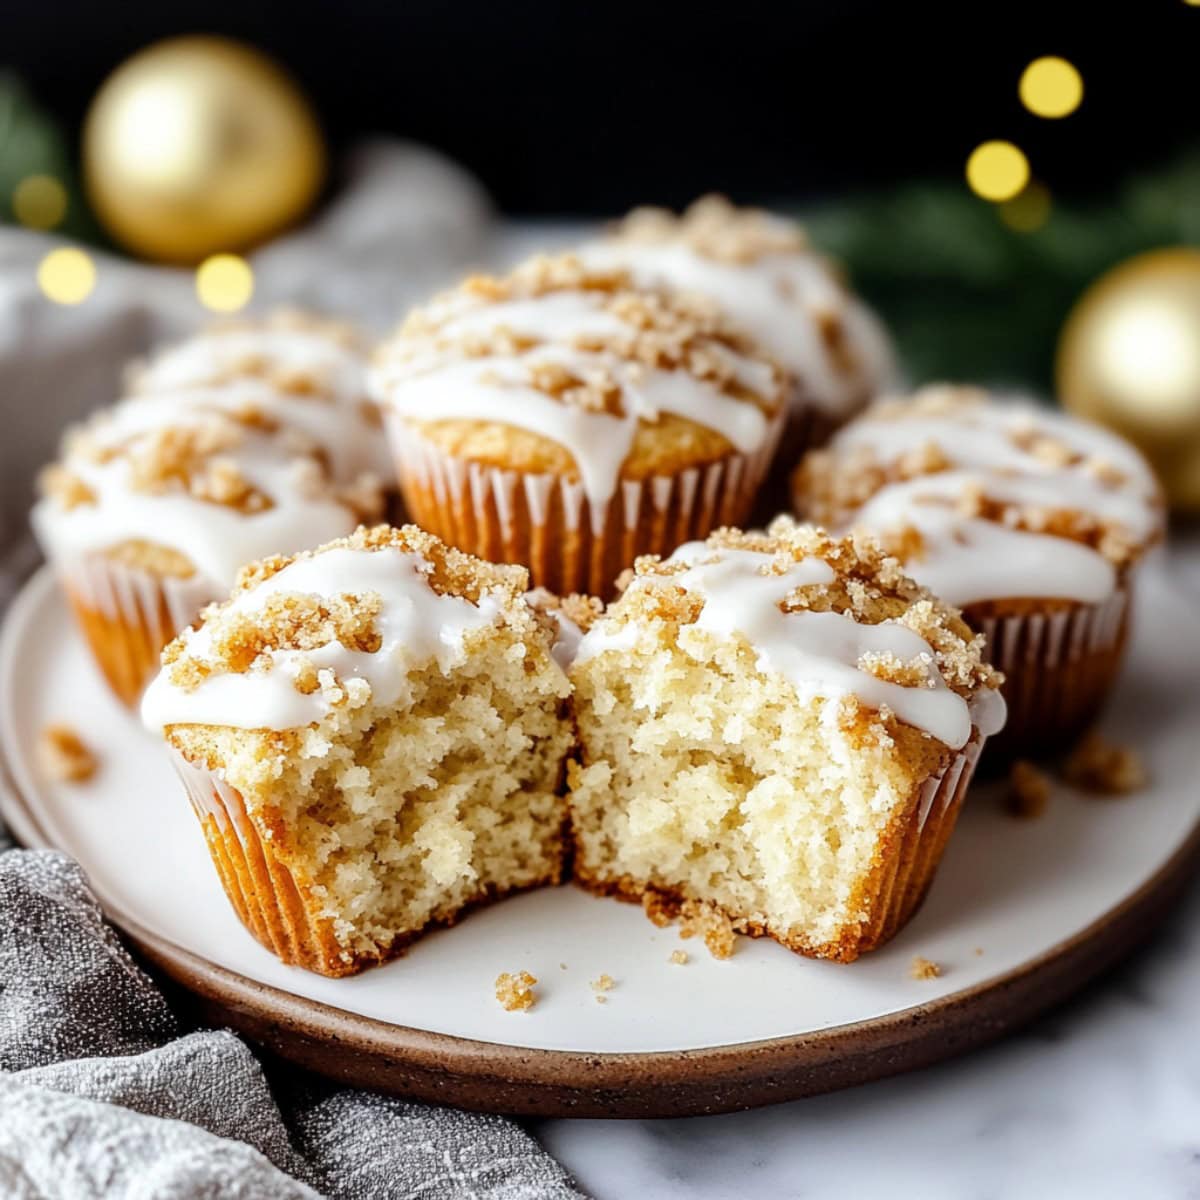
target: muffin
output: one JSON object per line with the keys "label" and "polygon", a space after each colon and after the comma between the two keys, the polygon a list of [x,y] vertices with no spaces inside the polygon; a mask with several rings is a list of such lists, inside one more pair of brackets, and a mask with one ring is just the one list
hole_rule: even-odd
{"label": "muffin", "polygon": [[65,436],[60,460],[43,472],[32,521],[42,549],[56,570],[91,652],[112,690],[125,704],[133,704],[158,666],[160,651],[210,602],[228,592],[242,563],[269,553],[290,551],[349,533],[363,520],[378,519],[381,503],[377,488],[338,488],[329,476],[317,445],[295,430],[264,427],[256,416],[136,402],[111,408]]}
{"label": "muffin", "polygon": [[1001,403],[977,389],[936,385],[908,399],[884,402],[843,429],[826,450],[809,455],[795,476],[795,507],[804,516],[841,530],[857,526],[874,532],[914,578],[963,611],[967,623],[986,636],[988,657],[1005,675],[1010,722],[992,750],[993,755],[1057,752],[1095,720],[1114,681],[1128,632],[1132,579],[1148,549],[1162,539],[1165,517],[1159,486],[1139,453],[1116,435],[1081,420],[1024,403]]}
{"label": "muffin", "polygon": [[677,550],[668,560],[641,558],[628,588],[581,640],[571,671],[578,725],[578,760],[568,769],[576,880],[590,890],[641,902],[654,917],[699,910],[751,936],[766,936],[803,955],[848,961],[888,940],[913,914],[928,889],[956,820],[981,744],[1004,723],[997,676],[959,615],[912,582],[869,539],[837,539],[781,518],[770,535],[725,530]]}
{"label": "muffin", "polygon": [[391,476],[390,458],[381,434],[379,412],[366,394],[367,341],[350,325],[293,309],[280,309],[259,317],[231,319],[160,351],[147,360],[132,364],[126,375],[131,394],[163,398],[179,404],[189,403],[238,405],[250,403],[312,436],[331,458],[331,468],[338,483],[348,483],[370,472],[381,482]]}
{"label": "muffin", "polygon": [[457,547],[493,561],[527,564],[534,583],[555,592],[607,595],[620,572],[640,553],[666,553],[680,543],[747,516],[774,452],[783,420],[784,376],[780,368],[729,327],[708,301],[634,288],[625,273],[591,271],[572,256],[532,259],[505,278],[475,277],[413,314],[378,354],[372,379],[394,452],[407,508],[415,521]]}
{"label": "muffin", "polygon": [[283,960],[329,976],[346,975],[395,956],[431,926],[452,924],[470,907],[521,889],[560,882],[565,865],[563,762],[573,736],[564,712],[570,685],[551,655],[552,629],[524,600],[528,574],[521,568],[491,565],[457,552],[419,529],[379,526],[291,558],[275,557],[244,569],[229,602],[208,609],[201,623],[169,646],[142,705],[146,725],[163,733],[197,815],[228,898],[250,932]]}
{"label": "muffin", "polygon": [[894,370],[889,340],[877,318],[848,287],[839,270],[810,246],[801,225],[757,209],[737,208],[718,195],[699,199],[679,217],[664,209],[638,208],[602,239],[585,245],[579,252],[585,263],[602,269],[627,269],[637,283],[709,296],[790,373],[787,419],[776,466],[760,501],[759,515],[765,518],[787,508],[787,477],[804,448],[822,444],[834,429],[856,413],[888,383]]}

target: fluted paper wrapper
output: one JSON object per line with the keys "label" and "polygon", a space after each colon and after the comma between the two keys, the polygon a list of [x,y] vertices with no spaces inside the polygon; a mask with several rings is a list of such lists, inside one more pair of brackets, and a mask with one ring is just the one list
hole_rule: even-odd
{"label": "fluted paper wrapper", "polygon": [[97,554],[70,561],[55,561],[55,567],[74,614],[99,669],[115,694],[126,706],[134,707],[151,678],[159,671],[161,650],[195,619],[202,608],[218,597],[211,583],[197,576],[185,579],[153,575]]}
{"label": "fluted paper wrapper", "polygon": [[984,740],[977,730],[943,770],[924,784],[915,803],[899,826],[889,831],[891,844],[886,851],[886,865],[869,898],[868,918],[861,930],[857,945],[845,958],[851,958],[879,947],[891,939],[915,914],[930,888],[961,810]]}
{"label": "fluted paper wrapper", "polygon": [[390,413],[385,419],[406,505],[414,521],[456,547],[490,561],[525,564],[530,570],[533,584],[560,594],[582,592],[611,597],[617,577],[641,554],[669,554],[682,542],[704,538],[718,526],[743,524],[752,511],[758,489],[770,465],[783,421],[778,418],[762,446],[752,454],[733,453],[717,463],[638,481],[622,481],[603,512],[592,508],[581,484],[554,475],[505,470],[456,459],[414,431],[405,419]]}
{"label": "fluted paper wrapper", "polygon": [[334,936],[330,919],[320,916],[288,868],[280,860],[270,839],[263,838],[248,813],[241,793],[213,772],[190,762],[181,752],[171,749],[170,756],[201,825],[212,860],[229,901],[245,927],[263,945],[284,962],[330,976],[348,975],[359,968],[349,956],[344,956]]}
{"label": "fluted paper wrapper", "polygon": [[986,657],[1007,676],[1003,691],[1008,707],[1008,719],[1002,732],[989,741],[989,764],[1013,757],[1062,752],[1098,718],[1119,670],[1128,633],[1131,604],[1131,580],[1123,579],[1108,600],[1059,611],[1008,616],[974,616],[969,605],[963,612],[969,624],[986,637]]}

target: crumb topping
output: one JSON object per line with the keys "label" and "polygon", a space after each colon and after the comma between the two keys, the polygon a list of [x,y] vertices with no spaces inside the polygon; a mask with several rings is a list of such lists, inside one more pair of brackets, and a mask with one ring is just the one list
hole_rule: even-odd
{"label": "crumb topping", "polygon": [[[383,605],[379,594],[340,594],[326,599],[312,595],[279,593],[266,598],[262,608],[253,613],[229,611],[225,619],[212,622],[211,658],[201,661],[183,656],[174,663],[170,675],[172,683],[190,692],[213,672],[239,674],[265,668],[272,651],[312,651],[337,642],[350,651],[377,653],[382,641],[374,623]],[[299,691],[311,694],[319,685],[316,669],[310,662],[295,682]]]}
{"label": "crumb topping", "polygon": [[590,985],[594,991],[601,992],[607,992],[612,990],[615,985],[614,979],[608,973],[603,973],[597,979],[592,981]]}
{"label": "crumb topping", "polygon": [[942,969],[939,964],[922,956],[918,955],[913,957],[910,967],[910,974],[913,979],[920,981],[938,978],[942,973]]}
{"label": "crumb topping", "polygon": [[[208,383],[217,385],[255,378],[285,395],[330,399],[334,388],[333,365],[298,365],[280,361],[262,350],[248,349],[214,365]],[[294,308],[281,308],[262,315],[228,317],[212,324],[208,331],[209,335],[282,333],[304,335],[327,342],[351,354],[365,358],[368,348],[365,336],[350,323]],[[127,385],[133,392],[154,387],[153,371],[156,361],[134,363],[127,374]],[[178,346],[164,350],[162,358],[177,352]]]}
{"label": "crumb topping", "polygon": [[697,200],[679,216],[664,208],[646,207],[635,209],[616,228],[615,235],[620,240],[636,244],[682,243],[701,256],[719,262],[734,265],[750,264],[770,255],[802,253],[810,249],[803,227],[755,208],[738,208],[722,195],[708,195]]}
{"label": "crumb topping", "polygon": [[527,593],[526,598],[531,606],[540,613],[549,614],[556,614],[578,627],[582,632],[586,632],[604,614],[604,604],[598,597],[577,593],[560,596],[544,588],[536,588]]}
{"label": "crumb topping", "polygon": [[1010,769],[1005,797],[1006,810],[1013,816],[1025,819],[1034,819],[1043,815],[1049,802],[1051,791],[1050,778],[1032,763],[1025,760],[1016,760]]}
{"label": "crumb topping", "polygon": [[[531,355],[521,386],[531,387],[566,405],[618,417],[625,416],[624,392],[646,370],[683,371],[736,399],[756,405],[771,414],[782,404],[783,371],[725,319],[710,299],[635,287],[626,271],[589,268],[573,255],[533,257],[505,277],[472,276],[455,291],[410,314],[382,357],[400,364],[427,360],[431,348],[439,355],[481,358]],[[597,359],[585,367],[532,357],[541,344],[538,338],[503,328],[455,333],[452,323],[462,308],[536,299],[565,291],[595,295],[601,309],[621,321],[623,329],[616,333],[586,332],[556,341]],[[772,385],[765,393],[749,388],[739,375],[737,358],[752,358],[770,366]],[[495,386],[505,386],[505,380],[493,372],[486,377]]]}
{"label": "crumb topping", "polygon": [[269,462],[285,466],[297,494],[315,500],[327,497],[363,520],[378,519],[383,505],[381,484],[374,477],[364,476],[340,488],[332,484],[323,452],[312,439],[294,429],[279,429],[252,404],[232,413],[192,410],[163,425],[120,437],[113,425],[113,410],[105,410],[83,426],[69,430],[63,440],[61,461],[44,468],[39,477],[39,490],[65,512],[99,503],[104,482],[91,474],[119,461],[125,465],[120,487],[145,496],[183,495],[251,517],[274,509],[278,499],[249,477],[246,464],[262,453]]}
{"label": "crumb topping", "polygon": [[1098,733],[1093,731],[1083,737],[1063,764],[1063,778],[1067,783],[1084,791],[1099,795],[1122,795],[1140,790],[1148,784],[1148,774],[1140,756],[1133,748],[1109,742]]}
{"label": "crumb topping", "polygon": [[503,972],[496,978],[494,987],[496,999],[507,1012],[528,1011],[534,1007],[537,1001],[537,996],[534,989],[539,980],[527,971],[523,970],[515,974]]}
{"label": "crumb topping", "polygon": [[[794,474],[793,489],[799,505],[810,519],[836,529],[845,526],[863,506],[887,486],[959,470],[951,449],[934,440],[895,455],[886,453],[886,437],[877,444],[858,443],[839,448],[838,444],[807,454]],[[1088,545],[1119,567],[1134,559],[1144,546],[1121,522],[1065,500],[1060,504],[1034,503],[1015,498],[1003,485],[1014,480],[1013,469],[1000,466],[990,471],[978,471],[962,483],[956,501],[928,500],[953,504],[960,516],[986,520],[1018,531],[1056,536]],[[1027,456],[1032,467],[1080,474],[1115,493],[1135,486],[1136,481],[1101,454],[1081,449],[1030,416],[996,429],[995,436]],[[987,392],[979,388],[933,384],[920,390],[910,398],[881,401],[856,423],[861,428],[868,424],[885,430],[888,424],[930,418],[967,423],[992,408]],[[909,523],[882,532],[885,548],[902,562],[920,562],[926,557],[922,533]]]}
{"label": "crumb topping", "polygon": [[63,723],[55,723],[44,728],[41,733],[38,749],[40,761],[47,775],[56,780],[64,782],[85,782],[95,775],[99,767],[99,759],[71,726]]}
{"label": "crumb topping", "polygon": [[[1003,677],[983,659],[983,638],[973,633],[956,610],[941,602],[906,576],[896,559],[887,555],[875,540],[861,532],[837,539],[820,529],[780,517],[763,533],[721,528],[704,543],[715,550],[749,550],[763,555],[762,575],[784,575],[797,563],[813,556],[826,562],[836,575],[832,582],[794,588],[781,603],[781,612],[838,612],[863,625],[893,621],[905,626],[927,642],[933,653],[904,662],[889,654],[864,654],[857,665],[877,678],[906,687],[933,687],[938,673],[952,690],[967,699],[981,688],[998,688]],[[658,617],[687,624],[697,619],[704,605],[703,598],[679,588],[656,586],[628,588],[615,608],[624,621]],[[635,578],[669,583],[672,576],[684,574],[693,563],[669,562],[650,555],[635,562]]]}
{"label": "crumb topping", "polygon": [[225,452],[237,449],[243,438],[234,424],[215,416],[198,423],[161,428],[132,442],[125,451],[129,464],[129,483],[133,490],[156,494],[180,489],[201,500],[226,505],[244,513],[264,511],[271,506],[270,500],[246,480],[238,466]]}
{"label": "crumb topping", "polygon": [[689,956],[687,952],[680,949],[675,949],[670,955],[668,960],[671,964],[678,965],[686,965],[689,961]]}
{"label": "crumb topping", "polygon": [[69,512],[79,507],[96,504],[96,494],[80,476],[62,464],[55,463],[43,468],[38,478],[38,486],[41,494],[54,500],[63,511]]}
{"label": "crumb topping", "polygon": [[[276,556],[253,563],[241,569],[231,599],[204,609],[200,622],[208,636],[206,648],[199,651],[187,630],[165,648],[161,657],[171,684],[189,693],[216,674],[244,674],[268,668],[273,654],[282,651],[310,652],[337,643],[354,652],[377,653],[382,643],[377,624],[383,601],[377,593],[337,593],[327,596],[286,592],[272,593],[253,611],[237,608],[236,600],[269,580],[290,565],[338,549],[373,551],[396,548],[419,559],[426,584],[437,594],[461,596],[478,604],[483,595],[499,593],[508,606],[520,605],[528,578],[525,568],[486,563],[445,545],[439,539],[411,525],[397,529],[384,525],[369,529],[361,526],[353,535],[293,556]],[[337,680],[303,661],[294,681],[301,694],[337,693]]]}

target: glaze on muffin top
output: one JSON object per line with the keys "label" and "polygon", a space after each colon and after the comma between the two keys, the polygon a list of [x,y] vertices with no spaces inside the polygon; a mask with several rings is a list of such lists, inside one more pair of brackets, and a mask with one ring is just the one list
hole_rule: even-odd
{"label": "glaze on muffin top", "polygon": [[1163,510],[1160,490],[1147,464],[1132,446],[1098,426],[1029,404],[996,402],[980,389],[941,385],[923,389],[911,398],[884,401],[841,430],[826,449],[808,454],[795,475],[794,494],[799,512],[836,530],[859,526],[872,531],[920,582],[956,605],[1019,597],[1061,598],[1096,603],[1112,593],[1120,573],[1162,537]]}
{"label": "glaze on muffin top", "polygon": [[703,542],[687,543],[666,559],[640,558],[626,591],[584,638],[576,659],[581,663],[649,627],[688,650],[695,636],[745,640],[756,654],[758,669],[785,676],[804,700],[814,699],[884,711],[955,749],[965,745],[974,724],[987,734],[1002,726],[1004,710],[997,691],[1002,678],[982,657],[982,640],[971,632],[958,613],[912,581],[870,538],[834,538],[817,529],[779,518],[765,534],[721,529]]}
{"label": "glaze on muffin top", "polygon": [[792,379],[788,395],[793,404],[815,407],[834,417],[845,416],[879,390],[892,372],[891,355],[883,328],[846,285],[837,268],[813,250],[801,225],[755,208],[737,208],[718,195],[699,199],[681,215],[657,208],[635,209],[605,237],[586,244],[578,253],[593,268],[627,270],[637,283],[710,298],[787,369]]}
{"label": "glaze on muffin top", "polygon": [[634,287],[625,272],[592,270],[570,256],[533,258],[504,278],[476,276],[413,313],[379,353],[373,377],[374,394],[387,409],[457,456],[500,468],[551,473],[579,480],[592,503],[603,508],[621,479],[638,479],[717,461],[733,450],[748,454],[763,448],[777,432],[784,391],[783,372],[705,301]]}

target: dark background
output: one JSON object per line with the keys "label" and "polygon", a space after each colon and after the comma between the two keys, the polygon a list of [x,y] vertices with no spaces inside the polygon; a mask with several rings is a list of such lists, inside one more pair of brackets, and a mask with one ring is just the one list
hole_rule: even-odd
{"label": "dark background", "polygon": [[[218,32],[243,38],[280,58],[309,92],[335,146],[381,130],[430,142],[472,167],[508,213],[611,213],[643,201],[679,204],[712,187],[749,202],[801,201],[920,178],[958,175],[972,147],[993,136],[1016,140],[1058,196],[1093,196],[1190,144],[1196,130],[1200,10],[1177,0],[1136,0],[1124,3],[910,3],[851,0],[794,3],[736,0],[721,5],[533,0],[358,0],[318,5],[192,0],[118,0],[114,2],[5,3],[0,61],[25,77],[38,101],[73,132],[107,72],[141,46],[171,33]],[[1059,53],[1079,66],[1087,89],[1081,110],[1063,121],[1044,121],[1024,112],[1015,94],[1020,71],[1033,57]]]}

